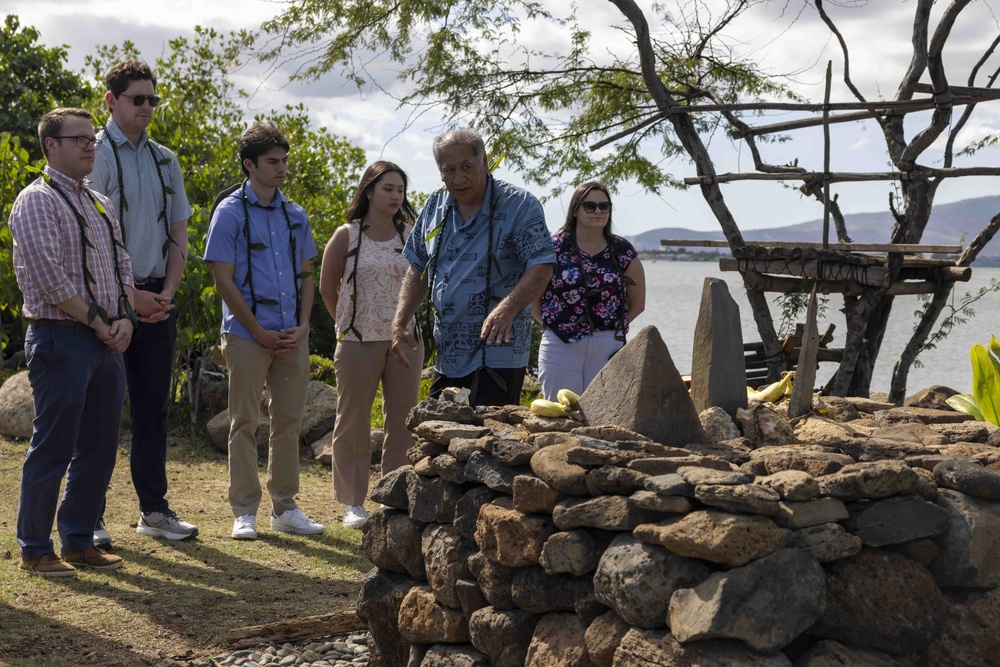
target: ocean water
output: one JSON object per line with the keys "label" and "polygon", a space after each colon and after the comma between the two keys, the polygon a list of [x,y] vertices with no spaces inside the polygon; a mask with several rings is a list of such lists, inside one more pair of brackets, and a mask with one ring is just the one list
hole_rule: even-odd
{"label": "ocean water", "polygon": [[[735,272],[720,272],[717,262],[681,262],[647,260],[643,261],[647,288],[646,309],[631,326],[633,332],[648,325],[655,325],[668,347],[673,361],[682,374],[690,371],[694,331],[705,277],[724,279],[740,309],[744,342],[760,341],[740,275]],[[972,374],[969,350],[975,343],[987,343],[993,335],[1000,337],[1000,293],[990,293],[971,306],[977,312],[968,322],[955,326],[949,335],[932,350],[923,352],[917,359],[924,365],[910,369],[907,387],[907,395],[933,384],[942,384],[961,392],[971,391]],[[917,296],[896,297],[885,339],[877,363],[871,388],[872,392],[889,392],[892,368],[910,337],[917,318],[912,314],[922,306]],[[818,318],[819,332],[825,331],[829,322],[836,325],[832,347],[843,347],[846,323],[841,312],[843,301],[838,294],[830,294],[826,309]],[[956,283],[952,302],[957,306],[965,293],[974,293],[994,279],[1000,280],[1000,268],[973,268],[972,277],[968,283]],[[827,382],[837,368],[835,363],[821,363],[817,375],[817,388]],[[772,303],[772,316],[777,327],[781,310]]]}

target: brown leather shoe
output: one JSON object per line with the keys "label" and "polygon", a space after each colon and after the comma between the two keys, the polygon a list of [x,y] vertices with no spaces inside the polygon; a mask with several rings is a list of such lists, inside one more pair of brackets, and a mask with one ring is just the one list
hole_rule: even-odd
{"label": "brown leather shoe", "polygon": [[46,577],[58,577],[75,576],[78,572],[73,566],[60,559],[54,552],[50,552],[33,559],[27,560],[23,559],[19,567],[21,571]]}
{"label": "brown leather shoe", "polygon": [[62,558],[67,564],[101,570],[109,570],[118,568],[123,564],[123,560],[119,556],[107,553],[100,550],[95,547],[88,547],[82,553],[62,554]]}

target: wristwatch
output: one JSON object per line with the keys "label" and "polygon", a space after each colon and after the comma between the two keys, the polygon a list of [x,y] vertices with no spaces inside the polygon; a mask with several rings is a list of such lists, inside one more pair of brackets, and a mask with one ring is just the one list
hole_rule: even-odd
{"label": "wristwatch", "polygon": [[120,319],[128,320],[133,324],[133,329],[137,328],[139,323],[139,319],[135,315],[127,311],[117,317]]}

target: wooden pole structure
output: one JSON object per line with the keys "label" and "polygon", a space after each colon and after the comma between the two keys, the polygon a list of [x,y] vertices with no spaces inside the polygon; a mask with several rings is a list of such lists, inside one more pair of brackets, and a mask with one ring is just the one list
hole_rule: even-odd
{"label": "wooden pole structure", "polygon": [[812,409],[812,402],[815,382],[818,350],[817,305],[817,289],[814,285],[811,291],[796,370],[788,410],[788,418],[796,418],[810,413]]}
{"label": "wooden pole structure", "polygon": [[832,79],[832,61],[828,61],[826,76],[824,104],[823,113],[824,153],[823,185],[824,199],[823,232],[822,242],[824,250],[829,248],[830,190],[830,159],[831,149],[829,115],[829,110]]}

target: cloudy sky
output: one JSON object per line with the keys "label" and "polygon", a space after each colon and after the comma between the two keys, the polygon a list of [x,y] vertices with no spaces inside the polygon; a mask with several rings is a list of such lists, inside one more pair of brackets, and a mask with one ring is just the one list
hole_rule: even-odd
{"label": "cloudy sky", "polygon": [[[225,32],[240,28],[254,29],[281,10],[283,2],[264,0],[178,0],[138,3],[86,0],[6,0],[2,12],[19,16],[22,24],[38,28],[44,45],[68,44],[71,69],[82,70],[84,58],[97,44],[119,44],[128,39],[134,41],[148,61],[166,53],[168,40],[192,34],[195,24]],[[428,191],[440,185],[429,150],[440,121],[429,113],[403,132],[408,114],[378,90],[359,91],[335,74],[315,83],[288,85],[280,73],[263,80],[264,68],[252,65],[240,72],[239,86],[256,92],[247,116],[294,101],[304,102],[317,123],[365,148],[371,160],[382,158],[397,161],[409,172],[416,188]],[[822,101],[826,61],[832,60],[835,74],[833,101],[854,101],[836,80],[843,63],[839,49],[813,9],[800,0],[776,0],[744,17],[726,33],[731,47],[754,58],[775,74],[795,73],[791,81],[798,92],[815,102]],[[851,75],[868,98],[892,97],[909,60],[913,0],[827,0],[827,6],[852,49]],[[626,185],[615,198],[618,232],[632,234],[659,227],[676,226],[702,230],[718,229],[698,191],[668,191],[658,198]],[[743,229],[785,225],[821,217],[823,207],[774,182],[724,185],[724,193]],[[970,67],[1000,30],[1000,0],[978,0],[967,9],[953,30],[945,64],[952,84],[965,85]],[[871,122],[834,125],[832,171],[889,171],[879,128]],[[800,165],[818,171],[822,169],[822,132],[819,128],[796,132],[793,142],[764,148],[766,161],[779,164],[798,158]],[[607,0],[578,0],[579,12],[602,46],[628,48],[613,26],[623,21]],[[835,185],[845,212],[877,211],[886,209],[888,185]],[[940,188],[937,203],[1000,193],[1000,178],[976,177],[950,181]],[[720,172],[753,170],[749,155],[720,135],[714,138],[710,147]],[[980,106],[962,135],[967,142],[1000,131],[1000,101]],[[552,46],[559,39],[549,27],[525,24],[519,38],[527,45]],[[955,166],[1000,165],[1000,151],[994,149],[957,162]],[[559,227],[565,215],[565,196],[545,205],[550,227]],[[678,161],[672,169],[679,178],[695,174],[692,165]],[[920,163],[940,167],[940,150],[928,154]],[[914,118],[906,128],[911,137],[927,120]],[[519,184],[518,175],[503,173],[501,177]],[[763,122],[785,120],[791,115],[776,115]],[[998,69],[997,57],[983,72]],[[544,0],[562,8],[565,0]],[[945,2],[937,2],[934,13],[940,13]]]}

